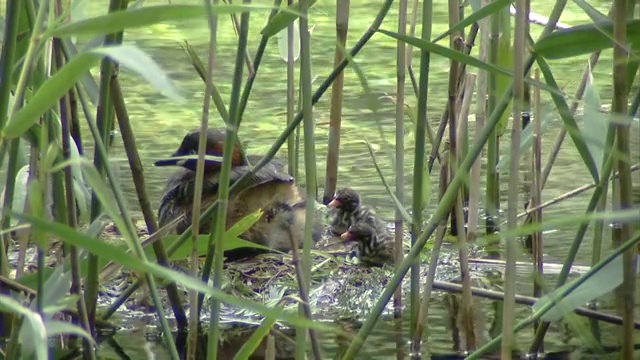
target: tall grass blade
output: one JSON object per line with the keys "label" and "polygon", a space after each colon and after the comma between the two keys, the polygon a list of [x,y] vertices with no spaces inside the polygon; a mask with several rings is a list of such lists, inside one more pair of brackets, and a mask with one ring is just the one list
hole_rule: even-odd
{"label": "tall grass blade", "polygon": [[[532,51],[537,55],[549,59],[561,59],[568,58],[612,48],[614,43],[612,38],[613,30],[613,22],[609,19],[596,24],[580,25],[569,28],[556,31],[537,42],[533,47]],[[626,29],[627,41],[632,44],[637,44],[640,40],[640,20],[628,20]]]}
{"label": "tall grass blade", "polygon": [[[114,33],[128,29],[144,27],[162,22],[188,20],[193,21],[196,17],[206,21],[207,11],[203,5],[162,5],[158,6],[151,6],[130,10],[122,10],[113,12],[107,15],[99,16],[67,24],[48,30],[46,36],[65,37],[75,35],[101,35]],[[226,15],[249,11],[258,11],[271,10],[274,6],[267,5],[245,4],[241,5],[225,4],[214,5],[212,10],[215,15]],[[293,9],[282,9],[281,12],[296,16],[300,14]]]}
{"label": "tall grass blade", "polygon": [[386,190],[388,195],[392,198],[397,210],[401,213],[403,220],[410,225],[413,221],[410,214],[405,210],[404,206],[396,196],[389,185],[385,178],[383,173],[378,164],[375,156],[371,144],[365,139],[366,144],[374,166]]}
{"label": "tall grass blade", "polygon": [[594,23],[599,23],[605,21],[609,19],[608,16],[600,12],[591,5],[585,1],[583,0],[573,0],[573,2],[577,4],[591,19]]}
{"label": "tall grass blade", "polygon": [[[406,43],[432,53],[440,55],[449,59],[457,61],[489,72],[494,74],[506,76],[512,78],[514,73],[502,67],[496,66],[473,57],[462,52],[453,50],[443,46],[416,38],[398,34],[387,30],[378,30],[378,32],[382,33],[392,38],[400,40]],[[525,83],[538,87],[551,93],[559,96],[563,96],[563,94],[557,87],[553,87],[543,83],[537,82],[529,78],[525,78]]]}
{"label": "tall grass blade", "polygon": [[593,73],[589,70],[588,80],[585,87],[584,100],[584,125],[582,131],[591,155],[595,162],[598,172],[601,172],[604,160],[605,148],[606,147],[604,134],[606,134],[608,129],[608,122],[605,116],[601,111],[601,102],[598,88],[594,82]]}

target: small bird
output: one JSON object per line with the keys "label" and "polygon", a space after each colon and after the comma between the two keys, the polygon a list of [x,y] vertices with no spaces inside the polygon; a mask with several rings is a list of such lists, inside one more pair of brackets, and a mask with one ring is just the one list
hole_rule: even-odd
{"label": "small bird", "polygon": [[350,226],[348,230],[340,236],[346,241],[353,241],[357,243],[357,256],[365,265],[375,266],[392,265],[395,263],[394,248],[394,239],[389,233],[386,228],[377,228],[366,222],[360,221]]}
{"label": "small bird", "polygon": [[364,222],[376,227],[385,227],[376,216],[375,212],[369,208],[361,204],[360,197],[356,190],[349,188],[343,188],[338,190],[331,202],[327,205],[330,230],[334,235],[339,236],[349,229],[352,224],[359,222]]}
{"label": "small bird", "polygon": [[[261,219],[239,237],[244,239],[280,251],[288,252],[291,248],[287,226],[291,226],[298,241],[302,241],[305,218],[305,208],[306,200],[296,185],[294,179],[286,172],[284,162],[273,159],[262,168],[250,176],[240,190],[231,193],[227,205],[227,229],[248,215],[260,209],[264,210]],[[192,203],[195,187],[197,159],[167,159],[155,162],[155,166],[182,166],[169,179],[160,202],[158,214],[160,227],[164,226],[183,214],[185,218],[176,226],[176,232],[182,234],[192,223]],[[217,198],[222,161],[209,158],[205,160],[204,179],[202,193],[202,211],[209,207]],[[248,162],[256,163],[263,157],[257,156],[247,156],[237,141],[233,148],[230,186],[253,168]],[[209,129],[207,134],[206,155],[222,157],[226,133],[224,129]],[[197,154],[200,131],[196,130],[185,136],[179,148],[172,156],[177,157]],[[316,243],[321,238],[322,224],[317,219],[313,219],[314,223],[313,239]],[[213,219],[200,225],[200,234],[209,233]],[[259,253],[259,251],[236,252],[235,259]]]}

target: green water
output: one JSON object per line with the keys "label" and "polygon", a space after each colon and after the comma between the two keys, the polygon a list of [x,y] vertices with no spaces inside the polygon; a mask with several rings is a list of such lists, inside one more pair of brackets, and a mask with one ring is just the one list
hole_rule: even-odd
{"label": "green water", "polygon": [[[166,179],[172,169],[152,167],[153,162],[172,153],[187,132],[199,126],[204,87],[179,44],[187,39],[204,61],[208,42],[206,21],[191,21],[177,24],[161,24],[150,28],[127,31],[124,42],[134,43],[153,57],[186,95],[186,103],[178,104],[164,97],[127,69],[122,69],[120,79],[144,168],[148,191],[156,209]],[[378,161],[387,180],[393,188],[393,171],[390,159],[393,155],[395,107],[389,100],[379,100],[380,95],[395,94],[395,41],[378,33],[365,47],[356,59],[372,91],[372,97],[365,94],[355,72],[348,67],[345,78],[341,149],[338,186],[351,186],[360,191],[364,202],[372,206],[388,220],[392,220],[394,207],[374,169],[363,139],[367,139],[374,144]],[[248,153],[265,152],[283,129],[286,119],[286,66],[279,56],[276,40],[271,39],[261,65],[240,131],[241,140],[248,143]],[[319,0],[311,13],[313,75],[318,77],[316,87],[332,69],[335,43],[335,3],[327,0]],[[591,179],[571,141],[567,138],[543,193],[544,202],[582,185],[590,183]],[[236,46],[236,37],[228,17],[220,17],[216,65],[214,81],[228,103]],[[435,131],[446,101],[449,61],[434,55],[431,60],[428,118]],[[330,97],[326,94],[314,109],[318,175],[318,185],[323,186],[328,133]],[[447,310],[442,299],[436,299],[429,313],[430,350],[448,351],[451,347]],[[350,48],[371,23],[380,5],[381,1],[351,0],[348,46]],[[381,323],[365,345],[362,357],[386,359],[394,355],[395,341],[391,324]],[[161,345],[143,341],[143,336],[124,332],[113,338],[131,358],[147,357],[168,358]],[[567,61],[550,62],[559,86],[569,94],[574,94],[588,55]],[[545,261],[559,263],[563,261],[576,228],[558,228],[545,234]],[[131,209],[140,214],[135,192],[121,140],[117,136],[112,153],[112,165],[116,168]],[[603,52],[595,72],[595,79],[604,103],[609,102],[611,91],[611,51]],[[544,218],[550,218],[581,214],[588,200],[588,193],[545,209]],[[556,349],[579,344],[579,340],[560,327],[552,327],[551,347]],[[411,194],[413,134],[408,132],[405,142],[406,194]],[[249,48],[253,54],[258,44],[266,12],[253,16],[250,31]],[[434,35],[447,30],[447,8],[444,2],[436,2],[434,12]],[[571,2],[560,21],[570,25],[588,22],[590,18]],[[553,120],[543,138],[544,162],[562,124],[558,118]],[[532,279],[525,271],[518,280],[518,293],[531,294]],[[105,14],[108,1],[88,2],[87,15]],[[546,15],[553,4],[551,0],[539,0],[532,3],[532,11]],[[395,31],[397,27],[397,6],[393,8],[381,28]],[[579,265],[589,265],[590,234],[579,255]],[[100,353],[106,358],[115,358],[117,352],[108,344],[103,344]],[[329,337],[322,342],[327,355],[336,352],[335,341]],[[518,339],[524,346],[531,338],[531,330],[518,334]],[[606,0],[591,4],[606,13],[609,4]],[[611,340],[616,336],[611,327],[604,326],[605,338]],[[210,127],[221,126],[221,120],[212,112]],[[144,5],[164,5],[165,1],[147,0]],[[433,190],[437,189],[437,168],[432,176]],[[415,51],[414,69],[419,69],[419,53]],[[540,27],[532,24],[533,37],[539,35]],[[519,261],[529,261],[529,256],[523,252]],[[502,151],[508,151],[509,140],[505,139]],[[526,307],[518,307],[523,316],[529,312]],[[286,159],[286,143],[279,155]],[[638,136],[635,130],[633,140],[637,150]],[[547,276],[550,285],[555,283],[555,276]],[[407,94],[413,93],[407,79]],[[371,110],[372,102],[377,104],[377,112]],[[434,193],[430,207],[437,205]],[[88,142],[88,132],[85,127],[84,138]],[[605,300],[604,306],[610,306],[611,300]],[[407,102],[416,103],[412,95]],[[380,137],[379,124],[385,137]]]}

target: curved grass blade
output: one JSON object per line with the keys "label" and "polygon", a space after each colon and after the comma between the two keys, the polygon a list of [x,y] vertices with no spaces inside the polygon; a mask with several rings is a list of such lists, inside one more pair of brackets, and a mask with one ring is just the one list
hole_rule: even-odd
{"label": "curved grass blade", "polygon": [[620,254],[616,258],[609,262],[597,271],[582,275],[589,278],[576,287],[575,284],[578,280],[568,283],[539,299],[531,308],[534,313],[544,306],[558,298],[570,288],[574,289],[566,296],[560,300],[556,300],[552,307],[544,313],[541,318],[544,321],[557,321],[568,313],[572,313],[577,308],[612,291],[623,282],[623,259]]}
{"label": "curved grass blade", "polygon": [[[67,24],[46,31],[44,36],[65,37],[75,35],[101,35],[115,33],[128,29],[144,27],[167,21],[192,20],[199,17],[204,22],[207,18],[207,11],[204,5],[161,5],[157,6],[142,7],[132,10],[116,11],[109,14]],[[262,5],[250,4],[246,5],[224,4],[211,5],[214,15],[226,15],[249,11],[272,10],[273,5]],[[281,11],[298,15],[293,9],[284,9]]]}
{"label": "curved grass blade", "polygon": [[[206,83],[206,73],[205,68],[197,53],[186,39],[182,47],[189,58],[194,68],[202,80]],[[211,98],[217,109],[224,123],[228,123],[229,116],[227,108],[221,95],[218,89],[215,84],[211,84],[212,86],[212,93]]]}
{"label": "curved grass blade", "polygon": [[[507,76],[513,79],[513,73],[510,71],[493,65],[480,60],[474,57],[452,49],[427,41],[421,39],[400,34],[386,30],[381,30],[376,30],[376,31],[398,40],[402,41],[413,46],[429,52],[443,56],[449,59],[499,75]],[[525,77],[524,81],[531,85],[559,96],[565,96],[557,87],[552,87],[545,84]]]}
{"label": "curved grass blade", "polygon": [[587,81],[585,85],[584,100],[584,123],[582,132],[591,155],[595,162],[599,174],[603,166],[606,143],[604,134],[606,134],[609,126],[608,122],[604,114],[600,111],[601,107],[601,101],[598,89],[594,82],[593,73],[589,71]]}
{"label": "curved grass blade", "polygon": [[[105,216],[104,212],[91,223],[85,233],[88,236],[95,239],[100,238],[106,226]],[[38,273],[31,273],[23,276],[16,280],[19,283],[32,289],[32,290],[36,290]],[[80,256],[80,268],[82,276],[86,276],[87,268],[86,251],[83,251]],[[45,268],[44,271],[46,280],[56,271],[56,269]],[[70,270],[70,265],[69,261],[64,261],[64,271],[69,272]]]}
{"label": "curved grass blade", "polygon": [[606,21],[610,18],[604,14],[600,12],[591,5],[586,2],[587,1],[581,0],[573,0],[573,2],[577,4],[591,19],[594,23],[599,22]]}
{"label": "curved grass blade", "polygon": [[[593,24],[580,25],[565,29],[556,31],[545,37],[533,45],[532,51],[539,56],[549,59],[560,59],[588,54],[606,49],[613,48],[613,42],[612,38],[613,30],[613,24],[610,19]],[[627,42],[633,44],[640,42],[640,20],[635,20],[627,21]]]}
{"label": "curved grass blade", "polygon": [[[579,129],[571,111],[564,97],[556,94],[552,92],[551,96],[560,115],[566,129],[569,134],[592,177],[594,182],[598,182],[598,171],[595,162]],[[559,89],[552,72],[547,62],[542,58],[537,58],[536,60],[547,84],[552,87]]]}
{"label": "curved grass blade", "polygon": [[[223,238],[223,251],[227,251],[242,248],[253,248],[268,251],[276,251],[268,247],[252,242],[236,237],[231,237],[225,234]],[[192,243],[185,242],[177,248],[169,258],[172,261],[185,259],[189,258],[193,246]],[[209,247],[209,234],[197,236],[197,249],[199,257],[207,254]],[[145,251],[149,259],[155,259],[155,255],[152,248],[146,248]],[[174,242],[179,239],[179,235],[169,235],[171,236],[166,236],[167,240]]]}
{"label": "curved grass blade", "polygon": [[0,295],[0,310],[4,312],[9,312],[14,314],[18,314],[23,316],[24,321],[20,331],[20,345],[22,348],[22,356],[28,358],[35,350],[36,354],[36,358],[44,360],[48,359],[47,342],[47,337],[46,328],[39,314],[21,305],[20,303],[9,296],[4,295]]}
{"label": "curved grass blade", "polygon": [[[12,208],[14,211],[18,211],[22,212],[24,208],[25,204],[26,198],[28,191],[27,187],[29,174],[29,165],[25,165],[17,172],[15,180],[15,185],[13,197],[12,202]],[[0,203],[4,203],[4,198],[6,195],[6,188],[2,190],[2,195],[0,198]],[[18,224],[17,220],[12,218],[9,226],[14,226]],[[2,211],[0,211],[3,217],[7,215]]]}
{"label": "curved grass blade", "polygon": [[371,90],[366,77],[362,69],[348,51],[340,42],[336,41],[336,45],[339,46],[343,56],[349,61],[349,65],[352,66],[353,70],[356,74],[361,85],[366,98],[369,108],[373,113],[377,112],[379,107],[379,103]]}
{"label": "curved grass blade", "polygon": [[186,274],[166,268],[156,264],[142,261],[137,257],[131,255],[113,245],[98,241],[65,225],[37,218],[32,216],[14,213],[15,216],[22,220],[30,223],[34,227],[58,237],[65,243],[82,248],[107,260],[115,262],[132,271],[142,273],[146,273],[178,283],[186,287],[208,295],[225,303],[250,310],[270,318],[280,319],[292,325],[307,328],[312,328],[325,331],[335,331],[336,329],[332,326],[309,320],[303,317],[267,307],[261,304],[244,299],[234,297],[211,287],[207,284]]}
{"label": "curved grass blade", "polygon": [[170,79],[167,73],[145,52],[136,46],[129,44],[122,44],[124,45],[102,47],[91,50],[91,52],[97,53],[111,58],[118,63],[127,67],[140,75],[152,86],[171,99],[183,103],[185,99]]}
{"label": "curved grass blade", "polygon": [[[54,307],[62,301],[62,299],[66,297],[71,285],[71,272],[62,264],[56,267],[51,275],[49,276],[44,284],[43,289],[44,294],[42,299],[43,309],[50,307]],[[45,316],[45,320],[48,320],[54,314],[43,311]],[[37,301],[33,301],[30,307],[31,310],[36,311],[36,307]],[[40,297],[40,294],[36,295]]]}
{"label": "curved grass blade", "polygon": [[53,76],[49,78],[18,113],[13,121],[9,122],[4,130],[3,135],[8,138],[19,137],[35,124],[39,117],[52,106],[81,78],[104,56],[108,56],[132,69],[141,75],[154,86],[162,91],[168,91],[167,95],[176,100],[183,99],[178,91],[170,81],[163,70],[147,55],[135,46],[129,45],[121,45],[96,48],[80,54],[66,64]]}
{"label": "curved grass blade", "polygon": [[478,239],[483,238],[490,242],[489,237],[520,237],[532,234],[536,232],[541,232],[574,226],[595,221],[606,221],[620,223],[634,223],[640,221],[640,208],[596,213],[569,215],[569,214],[557,219],[546,220],[542,223],[530,223],[511,230],[507,230],[495,235],[478,235]]}
{"label": "curved grass blade", "polygon": [[65,322],[58,321],[46,321],[47,337],[52,337],[58,335],[67,335],[69,334],[78,336],[89,340],[94,346],[98,346],[92,336],[82,328],[78,326]]}
{"label": "curved grass blade", "polygon": [[254,331],[250,337],[242,346],[239,350],[234,357],[235,360],[249,359],[264,339],[269,333],[275,323],[275,319],[264,319],[261,325]]}
{"label": "curved grass blade", "polygon": [[394,191],[391,189],[383,175],[381,170],[376,160],[371,144],[365,138],[365,144],[366,144],[371,157],[375,168],[387,192],[395,203],[396,207],[402,215],[404,221],[408,224],[412,224],[413,220],[399,200],[395,195]]}
{"label": "curved grass blade", "polygon": [[514,0],[496,0],[474,12],[452,27],[444,33],[433,40],[434,44],[445,38],[449,36],[453,33],[461,31],[465,28],[499,11],[504,8],[507,8]]}
{"label": "curved grass blade", "polygon": [[117,228],[122,230],[125,235],[124,238],[133,251],[135,248],[134,241],[138,241],[137,237],[131,239],[127,232],[123,230],[127,228],[114,198],[109,192],[110,192],[109,188],[100,175],[92,162],[85,158],[81,157],[60,162],[54,169],[59,170],[69,166],[77,165],[82,168],[84,176],[95,194],[100,200],[105,212],[114,222]]}
{"label": "curved grass blade", "polygon": [[37,122],[41,115],[59,101],[59,100],[88,70],[99,62],[102,57],[94,53],[84,53],[79,55],[67,63],[54,75],[46,80],[24,107],[20,109],[15,118],[10,121],[2,132],[3,137],[10,138],[18,137],[25,133]]}

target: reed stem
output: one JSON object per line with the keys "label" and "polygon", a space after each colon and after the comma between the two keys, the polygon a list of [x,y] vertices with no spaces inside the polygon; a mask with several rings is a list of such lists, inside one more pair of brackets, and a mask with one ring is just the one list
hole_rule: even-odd
{"label": "reed stem", "polygon": [[[412,247],[415,247],[422,230],[423,212],[423,191],[426,144],[426,129],[428,125],[427,118],[427,107],[430,63],[430,52],[421,49],[420,70],[419,96],[418,99],[415,138],[414,169],[415,169],[413,178],[412,211],[413,218],[411,230],[411,241]],[[409,336],[413,338],[416,331],[419,317],[420,295],[420,267],[419,263],[415,263],[411,266],[410,287],[410,294],[409,298],[410,306],[410,332]],[[431,41],[432,29],[432,18],[433,4],[432,0],[425,0],[423,3],[422,14],[422,28],[421,39],[427,41]],[[420,343],[413,343],[414,351],[419,350]]]}
{"label": "reed stem", "polygon": [[[71,281],[70,294],[78,296],[76,304],[78,313],[77,319],[83,329],[91,335],[92,331],[88,319],[84,296],[81,285],[81,277],[78,251],[75,246],[69,246],[69,260],[71,268]],[[72,118],[73,118],[70,100],[73,89],[72,89],[60,100],[60,117],[62,132],[62,145],[63,157],[67,160],[71,160],[71,141],[73,141],[71,136]],[[77,228],[77,206],[74,191],[74,182],[72,169],[68,167],[64,169],[64,180],[66,207],[66,216],[67,224],[72,228]],[[61,42],[59,39],[53,39],[54,51],[57,69],[61,68],[65,62]],[[89,340],[83,338],[83,357],[85,360],[97,358]],[[58,0],[57,7],[57,12],[61,11],[61,4]]]}
{"label": "reed stem", "polygon": [[[287,28],[287,110],[287,124],[291,123],[296,112],[295,87],[294,46],[294,21]],[[296,166],[297,157],[295,136],[291,135],[288,139],[287,144],[287,160],[288,171],[291,176],[293,176],[297,173]],[[287,5],[290,6],[293,4],[293,0],[287,0]],[[296,181],[299,179],[293,177]]]}
{"label": "reed stem", "polygon": [[[337,77],[332,86],[329,133],[329,140],[326,161],[326,170],[323,203],[328,204],[332,199],[336,189],[337,184],[341,129],[341,121],[343,97],[344,79],[344,73],[340,73]],[[350,0],[336,0],[336,45],[335,49],[334,66],[340,63],[344,57],[343,49],[346,49],[346,42],[348,33]]]}
{"label": "reed stem", "polygon": [[[100,70],[100,88],[96,116],[96,125],[99,130],[99,137],[105,148],[107,155],[111,145],[112,131],[114,127],[113,117],[114,118],[113,105],[110,94],[110,89],[111,77],[117,77],[118,65],[110,58],[106,57],[101,61]],[[87,277],[85,281],[85,299],[89,320],[93,328],[97,309],[97,299],[99,283],[99,264],[97,255],[93,254],[88,254],[88,266]],[[102,213],[102,207],[97,195],[93,192],[91,202],[90,221],[94,220]],[[98,172],[103,176],[108,165],[108,157],[102,158],[97,151],[94,155],[94,164]],[[129,2],[124,0],[110,0],[108,11],[110,13],[126,9]],[[104,45],[112,45],[121,43],[124,31],[106,35]]]}
{"label": "reed stem", "polygon": [[[542,115],[540,93],[540,88],[534,87],[534,137],[532,146],[531,171],[532,176],[531,197],[531,204],[534,209],[542,203],[541,175],[541,160],[542,150],[541,127]],[[543,231],[538,231],[532,236],[533,262],[534,272],[536,275],[534,279],[543,277],[544,271],[544,254]],[[534,280],[533,291],[533,296],[539,298],[543,295],[542,284]],[[535,223],[542,223],[542,209],[538,209],[531,220]],[[534,77],[536,81],[540,81],[540,71],[536,68]],[[537,322],[533,326],[535,327],[539,326]]]}
{"label": "reed stem", "polygon": [[[395,194],[399,204],[404,204],[404,138],[405,126],[404,122],[405,118],[404,106],[405,102],[405,70],[408,62],[405,43],[399,40],[397,42],[397,51],[396,72],[397,76],[396,87],[396,111],[395,134]],[[401,209],[396,209],[394,225],[395,229],[394,233],[395,239],[394,251],[396,260],[394,265],[396,269],[404,257],[403,244],[403,215]],[[408,0],[400,0],[399,5],[398,34],[402,35],[406,34]],[[402,298],[402,291],[399,287],[394,294],[394,317],[401,318]]]}
{"label": "reed stem", "polygon": [[[614,51],[613,72],[613,93],[612,112],[623,116],[627,114],[628,103],[627,70],[629,53],[627,49],[627,20],[633,17],[633,11],[628,11],[627,0],[619,0],[614,3],[613,24]],[[621,342],[622,348],[621,357],[625,359],[634,357],[634,330],[633,326],[634,320],[636,281],[636,269],[637,251],[636,247],[632,247],[623,253],[623,283],[615,290],[618,301],[618,307],[623,319],[621,331]],[[632,208],[632,185],[629,161],[622,158],[630,158],[630,144],[629,139],[630,123],[615,123],[617,152],[613,151],[620,176],[618,180],[619,188],[619,199],[614,199],[613,209],[627,210]],[[631,238],[632,232],[631,223],[615,223],[613,229],[613,245],[619,247]]]}
{"label": "reed stem", "polygon": [[[526,0],[516,0],[516,14],[513,56],[514,66],[513,90],[514,94],[513,103],[513,123],[511,133],[511,140],[508,191],[508,231],[517,228],[517,219],[519,188],[520,144],[522,109],[524,102],[524,76],[525,29],[528,18],[526,10]],[[503,326],[502,330],[504,335],[501,350],[501,358],[510,359],[512,355],[511,349],[515,338],[513,331],[515,320],[516,268],[515,264],[517,255],[517,238],[509,235],[506,239],[506,257],[505,280],[505,298],[503,312]]]}
{"label": "reed stem", "polygon": [[[240,93],[243,74],[243,62],[248,40],[250,12],[242,12],[241,17],[241,24],[238,39],[238,45],[236,54],[234,74],[231,95],[229,105],[229,122],[226,128],[226,136],[224,144],[223,161],[217,198],[221,205],[216,215],[214,228],[212,228],[209,246],[214,246],[214,267],[213,288],[221,289],[222,283],[223,261],[223,238],[227,223],[227,203],[231,192],[229,184],[232,162],[233,150],[241,121],[241,112]],[[217,358],[220,334],[219,318],[220,314],[220,301],[216,299],[211,299],[211,322],[209,328],[209,333],[207,349],[207,356],[213,359]],[[211,29],[211,37],[216,36],[213,27],[213,11],[208,4],[209,12],[209,22]],[[249,0],[243,0],[243,4],[249,3]],[[211,71],[214,63],[210,63]],[[213,243],[211,239],[215,235]]]}
{"label": "reed stem", "polygon": [[[311,47],[308,17],[308,8],[310,4],[308,0],[300,0],[299,5],[301,14],[299,21],[300,47],[301,47],[300,60],[301,93],[304,135],[304,151],[305,173],[306,205],[302,261],[303,277],[301,281],[303,288],[307,293],[310,287],[311,271],[311,248],[313,244],[312,235],[314,228],[316,195],[317,188],[315,142],[312,93],[311,82]],[[321,353],[317,338],[314,331],[308,329],[310,339],[313,352],[317,360],[321,360]],[[304,332],[297,331],[297,355],[306,347]],[[302,307],[301,311],[311,320],[311,311]],[[339,81],[340,73],[335,81]]]}

